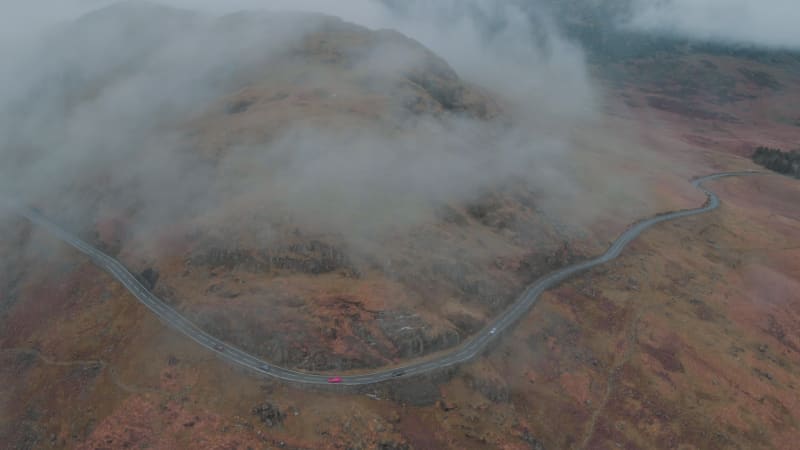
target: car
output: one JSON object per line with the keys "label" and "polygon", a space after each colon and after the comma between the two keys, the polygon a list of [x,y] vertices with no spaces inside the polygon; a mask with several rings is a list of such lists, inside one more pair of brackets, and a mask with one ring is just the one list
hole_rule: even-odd
{"label": "car", "polygon": [[221,344],[218,343],[213,345],[214,349],[218,351],[224,351],[225,349],[225,347]]}
{"label": "car", "polygon": [[267,364],[263,364],[259,367],[263,370],[268,371],[270,370],[270,366]]}
{"label": "car", "polygon": [[399,377],[405,374],[406,372],[405,370],[401,369],[400,370],[396,370],[391,373],[391,376],[394,377]]}
{"label": "car", "polygon": [[496,333],[497,329],[496,327],[493,327],[490,331],[489,333],[493,335],[494,334]]}
{"label": "car", "polygon": [[337,384],[342,382],[342,378],[338,376],[334,376],[327,379],[327,382],[331,384]]}

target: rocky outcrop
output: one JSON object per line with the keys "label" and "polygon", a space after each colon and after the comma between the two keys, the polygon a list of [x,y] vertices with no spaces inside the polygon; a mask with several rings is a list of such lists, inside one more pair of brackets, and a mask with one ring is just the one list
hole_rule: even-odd
{"label": "rocky outcrop", "polygon": [[559,268],[567,266],[585,258],[585,256],[578,253],[565,241],[558,248],[547,253],[532,252],[525,256],[519,264],[517,271],[520,275],[529,280]]}
{"label": "rocky outcrop", "polygon": [[251,250],[236,248],[213,247],[203,253],[196,253],[189,257],[186,262],[188,266],[197,267],[224,268],[229,270],[240,269],[253,273],[265,273],[275,271],[285,271],[317,275],[340,271],[350,277],[356,278],[360,276],[359,271],[344,252],[337,247],[318,240],[311,240],[306,242],[292,244],[282,247],[271,249]]}
{"label": "rocky outcrop", "polygon": [[410,450],[410,446],[407,444],[392,442],[382,442],[377,445],[377,450]]}
{"label": "rocky outcrop", "polygon": [[[424,272],[427,275],[432,275],[432,282],[445,284],[447,289],[452,289],[455,294],[460,297],[464,303],[475,305],[490,311],[495,311],[504,306],[513,298],[516,293],[515,288],[486,276],[485,269],[479,264],[470,264],[458,259],[435,259]],[[409,286],[415,286],[414,280],[410,278],[403,281]]]}
{"label": "rocky outcrop", "polygon": [[545,450],[544,444],[530,433],[530,431],[526,429],[522,435],[522,440],[528,444],[531,450]]}
{"label": "rocky outcrop", "polygon": [[433,352],[449,348],[459,344],[462,338],[456,330],[448,329],[434,333],[430,332],[431,326],[416,314],[405,311],[387,311],[378,313],[377,318],[378,324],[382,332],[392,343],[396,348],[398,356],[405,358],[418,357]]}
{"label": "rocky outcrop", "polygon": [[224,268],[229,270],[238,269],[243,269],[250,272],[265,272],[269,270],[269,263],[254,255],[252,251],[244,249],[232,249],[216,247],[208,250],[202,253],[193,255],[186,261],[187,265],[194,267],[206,266],[212,268]]}
{"label": "rocky outcrop", "polygon": [[357,276],[358,272],[344,253],[335,247],[317,240],[313,240],[306,243],[294,244],[286,248],[284,253],[269,254],[269,260],[273,266],[279,269],[312,274],[328,273],[339,270],[344,270],[352,276]]}
{"label": "rocky outcrop", "polygon": [[262,423],[269,427],[273,427],[282,423],[285,417],[278,407],[267,402],[253,407],[252,413],[257,416]]}
{"label": "rocky outcrop", "polygon": [[498,380],[490,380],[469,376],[467,379],[468,384],[472,389],[476,390],[489,400],[496,403],[504,403],[509,401],[511,396],[509,388],[503,383]]}
{"label": "rocky outcrop", "polygon": [[[201,314],[195,319],[199,326],[211,334],[247,352],[257,355],[274,364],[312,372],[333,371],[344,371],[378,367],[386,364],[386,360],[362,352],[352,355],[334,353],[326,344],[319,334],[309,330],[306,324],[300,323],[266,324],[253,318],[215,311]],[[351,337],[353,346],[366,345]]]}
{"label": "rocky outcrop", "polygon": [[477,317],[466,314],[454,314],[447,317],[448,321],[452,323],[463,335],[471,335],[478,331],[483,326],[483,322]]}

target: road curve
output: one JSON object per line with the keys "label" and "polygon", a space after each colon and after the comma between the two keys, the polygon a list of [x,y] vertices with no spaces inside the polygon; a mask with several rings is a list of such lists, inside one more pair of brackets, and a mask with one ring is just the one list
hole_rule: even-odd
{"label": "road curve", "polygon": [[[663,214],[635,223],[619,236],[605,253],[598,257],[562,268],[540,278],[530,285],[511,306],[493,320],[483,329],[460,345],[436,357],[401,366],[369,373],[341,376],[341,385],[369,385],[403,377],[419,375],[469,361],[486,349],[488,345],[529,311],[543,292],[557,285],[572,276],[617,258],[625,247],[645,230],[662,222],[705,213],[719,208],[720,201],[717,195],[702,186],[704,182],[727,177],[757,174],[762,172],[748,171],[719,173],[695,179],[691,183],[709,197],[703,207]],[[297,383],[327,385],[330,375],[301,372],[273,365],[220,340],[205,332],[157,297],[146,288],[118,261],[56,225],[37,211],[27,208],[17,208],[18,213],[90,257],[93,262],[107,271],[121,283],[142,303],[162,320],[191,339],[229,361],[263,375]]]}

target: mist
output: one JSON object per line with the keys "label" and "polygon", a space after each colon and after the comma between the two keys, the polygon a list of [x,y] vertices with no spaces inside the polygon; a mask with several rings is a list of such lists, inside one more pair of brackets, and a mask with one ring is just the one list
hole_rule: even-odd
{"label": "mist", "polygon": [[[14,46],[0,48],[13,63],[1,72],[0,109],[3,159],[1,193],[24,202],[44,205],[70,226],[89,229],[102,215],[128,213],[143,234],[177,221],[206,223],[212,215],[221,221],[241,203],[300,220],[300,224],[353,236],[376,236],[430,220],[438,204],[469,201],[485,190],[515,177],[527,180],[542,197],[543,206],[578,202],[586,176],[577,172],[571,134],[597,115],[597,92],[589,78],[582,50],[563,36],[545,11],[533,16],[510,3],[485,0],[405,3],[399,8],[364,0],[336,4],[323,1],[123,2],[121,10],[85,13],[114,2],[73,0],[51,9],[12,5],[4,16],[9,23],[23,20],[32,26],[6,29],[18,37]],[[385,130],[386,121],[343,129],[298,121],[264,142],[232,142],[214,158],[197,151],[191,125],[221,99],[261,81],[262,74],[277,70],[287,50],[326,22],[326,16],[274,15],[283,10],[322,12],[371,29],[396,29],[441,55],[462,79],[500,100],[502,113],[495,121],[456,115],[399,116],[401,132]],[[407,56],[392,46],[379,46],[363,59],[364,70],[414,71],[425,59],[415,52]],[[583,206],[583,219],[602,204]],[[234,13],[268,8],[273,14]],[[167,13],[155,5],[186,9]]]}
{"label": "mist", "polygon": [[793,0],[762,0],[758,1],[746,0],[634,0],[631,18],[628,25],[637,29],[684,36],[699,40],[790,49],[800,49],[800,29],[797,25],[800,18],[800,3]]}

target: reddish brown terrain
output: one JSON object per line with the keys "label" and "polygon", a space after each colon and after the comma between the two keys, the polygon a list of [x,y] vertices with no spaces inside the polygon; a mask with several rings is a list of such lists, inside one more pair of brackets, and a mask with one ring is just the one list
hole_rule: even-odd
{"label": "reddish brown terrain", "polygon": [[[545,295],[528,316],[484,356],[449,373],[359,390],[302,388],[240,371],[164,325],[112,278],[54,238],[20,220],[3,221],[0,242],[5,268],[0,277],[0,448],[155,449],[542,449],[571,448],[792,449],[800,438],[800,188],[798,180],[767,174],[715,181],[708,186],[720,195],[722,207],[714,212],[657,226],[643,234],[615,261],[569,281]],[[152,235],[133,232],[122,208],[96,221],[94,240],[154,285],[154,291],[213,334],[276,364],[303,370],[339,373],[394,365],[456,346],[511,302],[528,282],[556,267],[599,253],[630,223],[661,211],[695,207],[705,200],[687,180],[714,172],[757,168],[747,158],[757,144],[793,149],[800,141],[796,106],[800,98],[800,70],[737,58],[701,54],[682,58],[667,69],[654,60],[633,60],[614,69],[627,73],[623,83],[597,77],[605,89],[604,114],[571,134],[583,203],[605,205],[583,218],[578,202],[542,213],[540,195],[518,180],[487,187],[480,197],[433,208],[412,223],[364,242],[276,211],[278,200],[253,194]],[[226,152],[278,137],[284,128],[308,121],[337,130],[366,127],[401,138],[415,130],[393,125],[408,112],[437,116],[458,113],[483,121],[514,120],[512,109],[489,93],[460,79],[443,60],[396,33],[371,31],[335,23],[331,28],[306,36],[280,71],[225,97],[185,125],[204,158],[226,158]],[[373,74],[346,61],[348,53],[388,42],[422,53],[425,64],[408,73]],[[246,163],[219,168],[234,174],[257,170]],[[635,179],[636,195],[617,179]],[[269,240],[257,237],[261,227],[271,230]]]}

